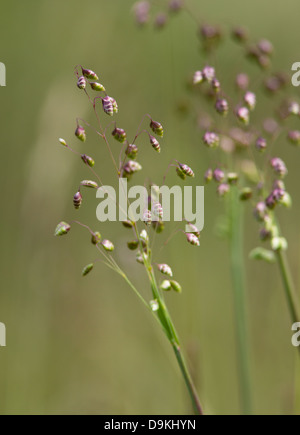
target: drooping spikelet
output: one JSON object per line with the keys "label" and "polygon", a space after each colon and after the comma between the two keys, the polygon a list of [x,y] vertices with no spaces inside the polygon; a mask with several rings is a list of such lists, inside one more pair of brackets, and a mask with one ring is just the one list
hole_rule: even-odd
{"label": "drooping spikelet", "polygon": [[85,130],[82,126],[78,126],[76,129],[75,134],[76,137],[83,142],[87,141],[86,140],[86,134]]}
{"label": "drooping spikelet", "polygon": [[150,127],[155,134],[161,137],[163,137],[164,133],[164,130],[162,124],[156,121],[152,120],[151,119]]}
{"label": "drooping spikelet", "polygon": [[103,240],[101,243],[104,249],[105,250],[109,252],[111,252],[115,250],[114,246],[112,242],[108,240]]}
{"label": "drooping spikelet", "polygon": [[179,167],[182,173],[187,176],[190,177],[194,178],[195,177],[195,173],[193,171],[188,165],[184,164],[179,164]]}
{"label": "drooping spikelet", "polygon": [[82,72],[83,76],[87,78],[87,79],[94,80],[99,80],[99,78],[96,73],[89,69],[86,69],[82,68]]}
{"label": "drooping spikelet", "polygon": [[159,271],[163,274],[169,276],[169,277],[173,277],[173,273],[171,267],[169,265],[165,264],[158,264],[157,266]]}
{"label": "drooping spikelet", "polygon": [[127,135],[124,129],[119,128],[115,128],[112,133],[113,136],[118,142],[123,143],[126,141]]}
{"label": "drooping spikelet", "polygon": [[57,236],[62,236],[68,234],[69,230],[70,232],[71,226],[69,224],[63,221],[59,223],[56,228],[55,231],[54,235]]}
{"label": "drooping spikelet", "polygon": [[161,152],[161,148],[160,144],[157,139],[153,136],[150,135],[150,142],[155,151],[157,151],[159,153]]}
{"label": "drooping spikelet", "polygon": [[82,90],[86,89],[86,80],[84,76],[83,76],[79,77],[77,84],[77,87]]}
{"label": "drooping spikelet", "polygon": [[111,97],[107,96],[102,99],[102,101],[103,109],[106,114],[110,116],[113,116],[114,112],[114,106]]}
{"label": "drooping spikelet", "polygon": [[94,268],[94,264],[90,264],[86,266],[85,266],[82,272],[82,276],[84,277],[88,275],[93,269]]}
{"label": "drooping spikelet", "polygon": [[152,221],[152,214],[150,210],[145,210],[143,217],[143,221],[147,226],[151,225]]}
{"label": "drooping spikelet", "polygon": [[91,157],[85,154],[84,154],[80,156],[82,157],[81,158],[83,162],[87,165],[91,167],[94,167],[95,163],[94,159]]}
{"label": "drooping spikelet", "polygon": [[188,233],[187,235],[186,233],[188,243],[194,246],[200,246],[199,238],[194,234],[192,233]]}
{"label": "drooping spikelet", "polygon": [[80,208],[82,203],[82,199],[83,199],[80,191],[79,191],[74,195],[73,200],[73,202],[75,209],[79,209]]}

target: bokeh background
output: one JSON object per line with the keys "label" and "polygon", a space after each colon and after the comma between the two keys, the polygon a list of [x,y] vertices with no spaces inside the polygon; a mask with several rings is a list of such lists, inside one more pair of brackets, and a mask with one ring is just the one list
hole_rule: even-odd
{"label": "bokeh background", "polygon": [[[97,228],[119,246],[115,255],[138,287],[151,298],[143,270],[129,257],[125,248],[128,236],[119,224],[98,225],[95,214],[96,200],[92,192],[85,197],[85,205],[76,215],[72,205],[72,198],[81,179],[89,177],[87,170],[77,158],[58,145],[57,137],[63,137],[78,149],[96,157],[98,171],[108,184],[113,182],[113,170],[105,150],[92,133],[84,146],[73,139],[77,116],[92,120],[92,112],[83,94],[78,91],[73,73],[74,66],[79,63],[96,71],[120,106],[119,123],[133,136],[143,113],[150,113],[164,124],[166,132],[161,157],[144,149],[140,157],[147,176],[158,184],[171,158],[190,162],[201,180],[209,162],[192,117],[179,118],[175,106],[186,98],[185,80],[191,72],[203,66],[195,22],[185,13],[174,18],[163,31],[155,31],[151,25],[143,30],[136,27],[131,10],[134,2],[130,0],[17,1],[13,0],[1,6],[2,21],[0,28],[1,61],[7,66],[7,88],[0,88],[1,162],[2,204],[0,218],[1,249],[0,270],[0,320],[7,326],[7,348],[0,348],[0,414],[80,413],[121,414],[172,414],[189,412],[189,402],[171,350],[152,319],[122,280],[100,264],[86,280],[81,278],[81,268],[97,256],[85,232],[77,228],[66,239],[54,239],[53,232],[57,222],[80,216],[80,220]],[[215,236],[215,223],[223,208],[213,189],[207,189],[205,205],[206,224],[199,249],[192,249],[180,237],[169,244],[158,258],[171,264],[184,288],[183,295],[167,294],[170,308],[188,353],[202,400],[208,413],[231,414],[240,412],[237,376],[233,306],[227,242]],[[245,255],[248,279],[248,306],[250,322],[252,376],[255,412],[261,414],[300,414],[296,351],[291,346],[291,326],[277,267],[247,261],[247,254],[258,242],[257,227],[248,208]],[[299,0],[281,2],[253,0],[248,2],[206,0],[187,2],[196,17],[224,26],[247,25],[254,40],[263,37],[271,39],[276,47],[275,66],[289,73],[293,62],[300,61]],[[282,213],[282,227],[290,243],[289,258],[295,280],[299,285],[299,258],[300,252],[299,151],[284,143],[276,145],[289,166],[288,188],[294,199],[294,210]],[[220,51],[218,62],[223,75],[232,81],[235,73],[248,64],[235,65],[238,52],[235,44],[228,41]],[[263,116],[266,100],[264,96],[259,111]],[[299,90],[291,87],[290,93],[299,94]],[[114,151],[118,153],[118,144],[113,142]]]}

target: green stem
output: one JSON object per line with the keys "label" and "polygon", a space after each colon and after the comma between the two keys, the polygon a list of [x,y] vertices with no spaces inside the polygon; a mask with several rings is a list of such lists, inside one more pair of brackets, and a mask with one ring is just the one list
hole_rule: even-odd
{"label": "green stem", "polygon": [[152,267],[150,266],[148,270],[148,273],[151,284],[153,295],[159,303],[160,307],[157,314],[160,321],[163,327],[167,337],[174,350],[178,364],[182,374],[190,396],[195,414],[198,415],[204,415],[203,411],[197,391],[182,353],[179,339],[173,322],[165,304],[163,297],[160,292],[158,288]]}
{"label": "green stem", "polygon": [[252,415],[252,401],[251,392],[249,347],[247,326],[246,293],[244,263],[243,258],[244,254],[243,249],[243,221],[242,206],[239,199],[239,194],[237,189],[233,187],[230,194],[229,211],[230,209],[230,241],[231,261],[233,284],[236,325],[237,339],[238,363],[239,370],[240,386],[243,414],[248,415]]}
{"label": "green stem", "polygon": [[[300,315],[299,304],[297,296],[293,282],[287,262],[285,254],[280,250],[276,252],[279,267],[283,283],[290,312],[293,323],[297,323],[300,322]],[[298,347],[298,348],[300,352],[300,347]]]}

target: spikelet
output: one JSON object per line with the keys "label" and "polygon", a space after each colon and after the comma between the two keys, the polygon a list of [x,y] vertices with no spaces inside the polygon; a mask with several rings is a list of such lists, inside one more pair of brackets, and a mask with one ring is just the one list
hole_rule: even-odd
{"label": "spikelet", "polygon": [[164,291],[170,291],[172,288],[171,284],[169,280],[166,280],[162,282],[160,286],[160,289]]}
{"label": "spikelet", "polygon": [[161,152],[161,148],[160,144],[156,138],[154,136],[150,135],[150,142],[155,151],[157,151],[159,153]]}
{"label": "spikelet", "polygon": [[179,167],[182,173],[187,176],[190,177],[194,178],[195,176],[195,175],[193,171],[188,165],[184,164],[179,164]]}
{"label": "spikelet", "polygon": [[80,156],[82,157],[81,158],[83,162],[87,165],[91,167],[94,167],[95,163],[94,159],[91,157],[85,154],[84,154]]}
{"label": "spikelet", "polygon": [[92,236],[91,241],[93,245],[98,245],[96,244],[100,243],[101,239],[101,234],[98,232],[96,232],[92,234]]}
{"label": "spikelet", "polygon": [[173,281],[170,281],[171,286],[174,291],[178,293],[182,293],[182,288],[180,284],[176,281],[172,280]]}
{"label": "spikelet", "polygon": [[199,238],[194,234],[192,233],[188,233],[187,235],[186,233],[188,243],[194,246],[200,246]]}
{"label": "spikelet", "polygon": [[93,269],[94,268],[94,264],[90,264],[86,266],[85,266],[82,272],[82,276],[84,277],[88,275]]}
{"label": "spikelet", "polygon": [[99,80],[99,78],[96,73],[89,69],[86,69],[82,68],[82,73],[85,78],[92,80]]}
{"label": "spikelet", "polygon": [[125,174],[129,175],[133,175],[133,174],[142,170],[142,166],[138,163],[134,161],[131,161],[127,162],[123,169],[124,169]]}
{"label": "spikelet", "polygon": [[161,222],[163,219],[163,210],[162,205],[158,202],[156,202],[153,206],[153,212],[156,217],[158,217]]}
{"label": "spikelet", "polygon": [[149,238],[148,234],[146,230],[143,230],[140,235],[140,239],[145,245],[146,246],[147,246],[149,242]]}
{"label": "spikelet", "polygon": [[173,273],[171,267],[166,264],[158,264],[157,266],[159,271],[163,274],[169,276],[169,277],[173,277]]}
{"label": "spikelet", "polygon": [[67,143],[63,138],[59,138],[59,141],[62,146],[67,147]]}
{"label": "spikelet", "polygon": [[103,245],[104,250],[110,252],[114,251],[114,246],[112,242],[108,240],[103,240],[101,243],[102,247]]}
{"label": "spikelet", "polygon": [[111,97],[107,96],[103,98],[102,99],[103,109],[106,114],[110,116],[113,116],[114,112],[114,108],[113,103]]}
{"label": "spikelet", "polygon": [[86,140],[86,134],[85,130],[82,126],[78,126],[75,132],[75,136],[80,140],[83,142],[87,141]]}
{"label": "spikelet", "polygon": [[147,226],[151,225],[152,221],[152,214],[150,210],[145,210],[143,217],[143,221]]}
{"label": "spikelet", "polygon": [[131,159],[136,159],[138,152],[138,147],[134,144],[128,144],[127,148],[125,152],[126,156],[130,158]]}
{"label": "spikelet", "polygon": [[95,82],[91,82],[89,83],[92,89],[93,90],[99,92],[105,92],[105,88],[101,83]]}
{"label": "spikelet", "polygon": [[73,203],[76,210],[77,208],[77,210],[81,207],[82,203],[82,196],[79,190],[74,196],[73,199]]}
{"label": "spikelet", "polygon": [[123,221],[122,223],[124,227],[128,229],[132,229],[134,226],[133,222],[132,222],[128,220],[127,221]]}
{"label": "spikelet", "polygon": [[193,80],[193,84],[196,85],[203,83],[204,79],[202,71],[197,71],[194,73]]}
{"label": "spikelet", "polygon": [[59,223],[56,228],[55,231],[54,235],[57,236],[62,236],[68,234],[69,230],[70,232],[71,226],[69,224],[63,221]]}
{"label": "spikelet", "polygon": [[86,80],[84,76],[80,76],[82,77],[79,77],[77,84],[77,87],[82,90],[86,89]]}
{"label": "spikelet", "polygon": [[79,184],[85,187],[93,188],[98,189],[99,187],[97,183],[93,181],[89,180],[84,180]]}
{"label": "spikelet", "polygon": [[163,137],[164,133],[164,130],[162,124],[156,121],[152,120],[151,119],[150,127],[155,134],[161,137]]}
{"label": "spikelet", "polygon": [[115,128],[112,133],[113,136],[118,142],[123,143],[126,141],[127,137],[127,135],[124,129],[119,128]]}
{"label": "spikelet", "polygon": [[137,249],[139,245],[139,243],[136,239],[135,241],[132,241],[127,243],[128,249],[133,251]]}

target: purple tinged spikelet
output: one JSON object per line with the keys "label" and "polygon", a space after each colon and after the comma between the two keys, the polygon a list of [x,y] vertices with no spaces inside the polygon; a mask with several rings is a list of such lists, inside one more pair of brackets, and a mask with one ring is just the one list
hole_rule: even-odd
{"label": "purple tinged spikelet", "polygon": [[265,151],[267,147],[267,140],[265,138],[261,137],[259,137],[256,142],[256,149],[261,152]]}
{"label": "purple tinged spikelet", "polygon": [[212,83],[213,80],[216,76],[216,72],[214,68],[210,66],[205,66],[202,72],[202,73],[204,80],[210,83]]}
{"label": "purple tinged spikelet", "polygon": [[229,105],[227,100],[223,98],[219,99],[218,99],[215,106],[216,110],[219,114],[223,116],[227,116],[227,115],[229,111]]}
{"label": "purple tinged spikelet", "polygon": [[244,91],[248,89],[250,82],[249,76],[248,75],[244,73],[241,73],[236,76],[236,85],[238,89]]}
{"label": "purple tinged spikelet", "polygon": [[252,111],[255,109],[256,105],[256,95],[252,92],[248,91],[244,96],[244,101],[248,109]]}
{"label": "purple tinged spikelet", "polygon": [[82,68],[82,73],[84,77],[90,80],[95,80],[95,81],[99,80],[99,78],[95,72],[89,69],[86,69]]}
{"label": "purple tinged spikelet", "polygon": [[123,143],[126,141],[127,137],[127,135],[124,129],[119,128],[115,128],[112,133],[112,135],[118,142]]}
{"label": "purple tinged spikelet", "polygon": [[221,183],[225,180],[225,175],[224,171],[218,168],[213,172],[213,177],[216,182]]}
{"label": "purple tinged spikelet", "polygon": [[219,135],[213,132],[206,132],[203,138],[204,144],[208,146],[210,148],[216,148],[218,147],[220,143],[220,139]]}
{"label": "purple tinged spikelet", "polygon": [[233,38],[237,41],[241,43],[243,43],[247,41],[249,37],[248,30],[243,27],[237,27],[233,29],[232,34]]}
{"label": "purple tinged spikelet", "polygon": [[57,236],[62,236],[68,234],[69,230],[70,232],[71,226],[69,224],[63,221],[59,223],[56,228],[55,231],[54,235]]}
{"label": "purple tinged spikelet", "polygon": [[156,121],[152,120],[151,119],[150,126],[150,127],[155,134],[161,137],[163,137],[164,134],[164,130],[162,124]]}
{"label": "purple tinged spikelet", "polygon": [[193,171],[188,165],[184,164],[179,164],[179,168],[183,174],[189,177],[193,178],[195,177],[195,173]]}
{"label": "purple tinged spikelet", "polygon": [[243,124],[248,125],[249,125],[250,119],[250,112],[248,108],[246,107],[241,107],[237,109],[237,116],[238,118]]}
{"label": "purple tinged spikelet", "polygon": [[153,149],[159,153],[161,152],[161,148],[160,144],[156,138],[154,136],[150,135],[150,142],[153,148]]}
{"label": "purple tinged spikelet", "polygon": [[169,5],[169,10],[172,12],[179,12],[183,7],[183,0],[170,0]]}
{"label": "purple tinged spikelet", "polygon": [[288,139],[290,142],[291,143],[295,145],[300,145],[300,131],[296,130],[292,130],[294,131],[289,131],[288,135]]}
{"label": "purple tinged spikelet", "polygon": [[131,159],[136,159],[138,152],[138,147],[134,144],[128,144],[127,148],[125,152],[126,156],[130,158]]}
{"label": "purple tinged spikelet", "polygon": [[215,77],[212,81],[211,86],[212,84],[212,88],[216,93],[220,92],[221,88],[221,84],[219,80],[216,78]]}
{"label": "purple tinged spikelet", "polygon": [[162,205],[158,202],[156,202],[153,207],[153,211],[154,215],[160,219],[162,222],[163,218],[163,210]]}
{"label": "purple tinged spikelet", "polygon": [[274,48],[272,44],[269,40],[263,39],[257,45],[257,46],[261,53],[262,53],[265,55],[269,56],[273,54]]}
{"label": "purple tinged spikelet", "polygon": [[86,80],[84,76],[83,76],[79,77],[79,78],[77,82],[77,87],[82,90],[86,89],[86,84],[87,84]]}
{"label": "purple tinged spikelet", "polygon": [[102,103],[104,112],[108,115],[111,116],[113,116],[114,112],[114,108],[113,103],[111,97],[107,96],[103,98],[102,99]]}
{"label": "purple tinged spikelet", "polygon": [[286,166],[283,160],[279,158],[276,157],[271,159],[270,163],[275,172],[282,178],[283,178],[287,175],[288,171]]}
{"label": "purple tinged spikelet", "polygon": [[195,234],[191,233],[187,233],[186,235],[188,243],[194,246],[200,246],[200,242],[198,237]]}
{"label": "purple tinged spikelet", "polygon": [[78,126],[76,129],[75,134],[76,137],[83,142],[87,141],[86,140],[86,134],[85,130],[82,126]]}
{"label": "purple tinged spikelet", "polygon": [[123,169],[124,169],[125,174],[130,175],[132,175],[142,170],[142,167],[138,162],[130,160],[130,161],[126,163]]}
{"label": "purple tinged spikelet", "polygon": [[84,154],[80,156],[82,157],[81,158],[83,162],[87,165],[91,167],[94,167],[95,163],[94,159],[91,157],[85,154]]}
{"label": "purple tinged spikelet", "polygon": [[217,191],[218,196],[223,197],[227,195],[229,193],[230,189],[230,185],[225,183],[223,183],[218,186]]}
{"label": "purple tinged spikelet", "polygon": [[173,277],[173,273],[171,267],[169,265],[165,264],[158,264],[157,266],[159,271],[163,274],[170,277]]}
{"label": "purple tinged spikelet", "polygon": [[150,210],[145,210],[145,211],[143,215],[143,222],[148,226],[150,226],[152,223],[152,214]]}
{"label": "purple tinged spikelet", "polygon": [[202,71],[196,71],[193,76],[193,83],[194,85],[198,85],[202,83],[203,83],[204,79]]}
{"label": "purple tinged spikelet", "polygon": [[74,195],[73,199],[73,203],[76,210],[77,208],[77,210],[81,207],[82,203],[82,195],[80,191],[79,191]]}
{"label": "purple tinged spikelet", "polygon": [[268,214],[266,203],[261,201],[262,202],[257,203],[257,204],[253,212],[253,214],[256,220],[260,222],[264,222],[265,219]]}

